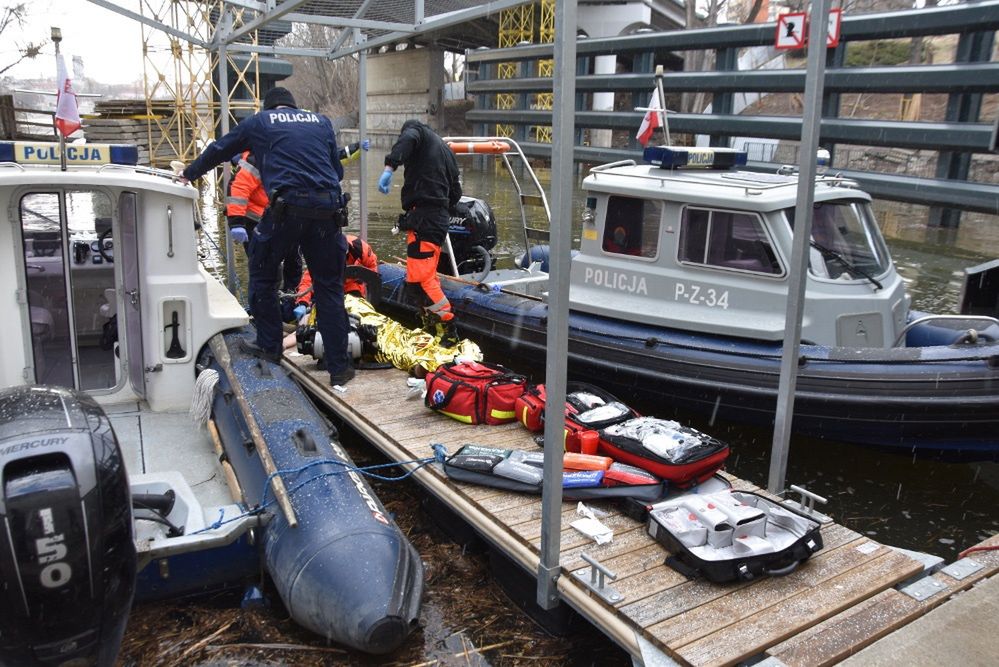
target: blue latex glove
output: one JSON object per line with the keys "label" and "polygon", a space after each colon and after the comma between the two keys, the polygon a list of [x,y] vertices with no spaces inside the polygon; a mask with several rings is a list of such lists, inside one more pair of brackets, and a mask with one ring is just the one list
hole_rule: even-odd
{"label": "blue latex glove", "polygon": [[240,226],[230,227],[230,235],[234,242],[241,243],[248,243],[248,236],[247,232],[245,228]]}
{"label": "blue latex glove", "polygon": [[381,193],[385,194],[389,193],[393,172],[389,170],[384,170],[379,180],[378,188]]}
{"label": "blue latex glove", "polygon": [[300,304],[293,309],[293,313],[296,321],[304,317],[307,312],[307,306]]}
{"label": "blue latex glove", "polygon": [[370,149],[370,141],[369,139],[366,139],[362,140],[361,145],[362,150],[367,151]]}

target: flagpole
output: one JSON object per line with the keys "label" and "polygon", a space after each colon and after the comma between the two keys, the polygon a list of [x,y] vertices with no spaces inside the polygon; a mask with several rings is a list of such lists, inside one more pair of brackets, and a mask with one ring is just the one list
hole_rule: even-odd
{"label": "flagpole", "polygon": [[[67,165],[65,145],[65,138],[56,124],[56,118],[54,114],[53,118],[54,130],[58,137],[59,145],[60,165],[61,171],[67,171]],[[57,63],[60,55],[61,29],[58,27],[51,27],[51,39],[55,46],[55,52]],[[64,83],[57,80],[57,114],[58,112],[59,89]]]}
{"label": "flagpole", "polygon": [[662,65],[657,65],[655,75],[656,85],[660,108],[659,112],[660,116],[661,124],[667,147],[671,147],[671,139],[667,119],[663,86],[663,81],[664,71]]}

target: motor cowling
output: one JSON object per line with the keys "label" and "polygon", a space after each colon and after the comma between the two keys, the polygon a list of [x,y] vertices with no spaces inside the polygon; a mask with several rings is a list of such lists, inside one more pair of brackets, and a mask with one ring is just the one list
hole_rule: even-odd
{"label": "motor cowling", "polygon": [[0,665],[112,665],[119,649],[135,589],[136,563],[130,493],[121,451],[107,415],[91,397],[73,390],[40,386],[22,386],[0,392],[0,518],[5,526],[0,532],[0,576],[2,580],[0,620]]}
{"label": "motor cowling", "polygon": [[[497,241],[497,228],[495,216],[489,204],[483,200],[470,197],[462,197],[460,201],[467,207],[467,213],[462,217],[455,216],[450,219],[448,231],[460,274],[476,273],[484,270],[492,261],[491,251],[495,248]],[[439,263],[439,272],[452,274],[451,264],[445,249]]]}

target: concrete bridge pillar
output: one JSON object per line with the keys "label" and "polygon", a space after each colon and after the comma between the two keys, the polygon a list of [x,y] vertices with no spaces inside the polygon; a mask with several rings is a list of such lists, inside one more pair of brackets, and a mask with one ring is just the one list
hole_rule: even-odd
{"label": "concrete bridge pillar", "polygon": [[[640,2],[626,2],[622,4],[583,4],[578,7],[577,28],[585,33],[589,38],[610,37],[629,34],[641,28],[650,27],[652,20],[652,10],[647,4]],[[615,93],[599,92],[592,95],[592,111],[614,111]],[[617,57],[612,55],[594,57],[594,74],[615,74],[617,67]],[[612,143],[612,130],[590,130],[590,144],[594,146],[610,147]]]}
{"label": "concrete bridge pillar", "polygon": [[444,97],[445,71],[443,50],[428,48],[408,48],[404,50],[369,55],[367,59],[366,85],[367,89],[367,133],[373,144],[379,146],[390,146],[406,120],[416,119],[439,131]]}

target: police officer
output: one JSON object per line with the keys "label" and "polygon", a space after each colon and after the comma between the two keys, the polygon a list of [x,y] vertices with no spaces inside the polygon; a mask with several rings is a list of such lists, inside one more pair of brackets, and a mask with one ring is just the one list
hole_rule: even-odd
{"label": "police officer", "polygon": [[250,307],[257,329],[257,342],[242,341],[242,347],[247,353],[276,362],[280,360],[282,352],[282,327],[277,290],[279,266],[290,245],[300,245],[313,276],[319,328],[328,351],[326,356],[332,384],[343,385],[355,375],[347,353],[348,320],[343,301],[343,279],[347,246],[337,220],[342,204],[340,184],[343,174],[332,124],[324,116],[298,109],[291,93],[283,87],[275,87],[266,93],[262,111],[244,120],[225,136],[209,145],[182,173],[186,179],[193,180],[242,151],[249,150],[257,158],[263,184],[271,200],[250,241],[249,275],[251,299]]}
{"label": "police officer", "polygon": [[407,288],[420,291],[426,311],[444,324],[444,337],[450,340],[457,340],[453,324],[454,316],[451,305],[441,288],[437,270],[442,244],[446,236],[451,211],[461,214],[459,201],[462,195],[457,162],[452,151],[430,127],[416,120],[408,120],[403,125],[399,136],[385,160],[385,169],[379,180],[379,191],[388,195],[394,171],[401,165],[405,167],[404,183],[401,192],[401,202],[405,215],[400,221],[400,229],[407,231],[407,249],[406,278]]}

